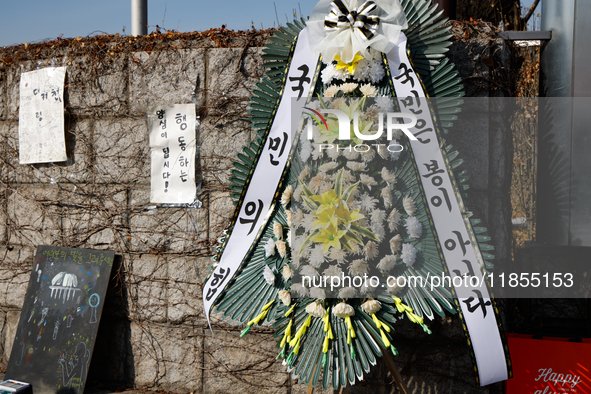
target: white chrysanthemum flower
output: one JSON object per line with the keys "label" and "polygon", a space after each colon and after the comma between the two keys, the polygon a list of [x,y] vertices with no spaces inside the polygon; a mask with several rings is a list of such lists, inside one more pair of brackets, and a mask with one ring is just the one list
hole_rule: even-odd
{"label": "white chrysanthemum flower", "polygon": [[391,252],[394,254],[399,254],[401,250],[403,241],[401,236],[399,235],[401,234],[398,234],[392,238],[391,239],[389,243]]}
{"label": "white chrysanthemum flower", "polygon": [[310,265],[314,266],[314,267],[318,268],[324,263],[325,259],[325,258],[322,245],[318,244],[311,249],[310,256]]}
{"label": "white chrysanthemum flower", "polygon": [[318,189],[318,194],[320,195],[332,189],[333,188],[331,183],[329,182],[322,182],[319,188]]}
{"label": "white chrysanthemum flower", "polygon": [[403,205],[404,209],[409,216],[414,216],[416,211],[416,205],[412,198],[409,196],[407,196],[403,198]]}
{"label": "white chrysanthemum flower", "polygon": [[303,191],[303,190],[301,186],[302,185],[298,185],[294,191],[292,197],[295,201],[301,201],[301,194]]}
{"label": "white chrysanthemum flower", "polygon": [[395,267],[396,263],[396,256],[394,255],[387,255],[381,259],[377,266],[378,269],[383,272],[389,272]]}
{"label": "white chrysanthemum flower", "polygon": [[400,157],[402,150],[400,150],[400,146],[396,145],[399,143],[398,142],[397,140],[392,140],[389,146],[392,148],[388,149],[389,152],[390,160],[395,161],[397,161]]}
{"label": "white chrysanthemum flower", "polygon": [[376,186],[378,184],[377,183],[374,178],[365,174],[360,174],[360,179],[361,183],[367,187],[370,191],[372,186]]}
{"label": "white chrysanthemum flower", "polygon": [[335,65],[331,64],[330,62],[324,69],[321,74],[321,78],[323,83],[326,85],[328,84],[335,78],[336,74],[336,70]]}
{"label": "white chrysanthemum flower", "polygon": [[312,160],[318,160],[324,157],[324,151],[320,149],[321,144],[312,144],[312,151],[311,156],[312,154]]}
{"label": "white chrysanthemum flower", "polygon": [[389,158],[389,152],[386,146],[385,145],[383,146],[378,145],[377,148],[378,153],[381,158],[385,160]]}
{"label": "white chrysanthemum flower", "polygon": [[408,267],[412,266],[415,262],[416,258],[416,254],[417,252],[414,246],[410,244],[406,243],[402,245],[401,259]]}
{"label": "white chrysanthemum flower", "polygon": [[375,62],[376,63],[372,63],[369,75],[371,82],[376,83],[377,83],[382,80],[385,75],[385,71],[383,66],[381,63]]}
{"label": "white chrysanthemum flower", "polygon": [[372,295],[374,293],[375,289],[374,286],[373,288],[369,282],[370,281],[364,281],[363,285],[359,288],[359,293],[366,296]]}
{"label": "white chrysanthemum flower", "polygon": [[346,163],[347,167],[353,171],[366,171],[366,164],[361,162],[350,161]]}
{"label": "white chrysanthemum flower", "polygon": [[379,249],[377,244],[376,243],[372,241],[368,241],[364,247],[363,250],[364,255],[366,260],[370,260],[375,258],[377,257],[379,253]]}
{"label": "white chrysanthemum flower", "polygon": [[387,113],[390,112],[394,112],[393,99],[392,97],[386,96],[379,96],[374,99],[375,103],[381,110],[381,112]]}
{"label": "white chrysanthemum flower", "polygon": [[379,202],[378,200],[367,193],[364,193],[360,195],[360,206],[364,211],[369,212],[373,211],[375,209],[375,205]]}
{"label": "white chrysanthemum flower", "polygon": [[398,282],[396,277],[394,277],[390,276],[387,281],[387,288],[389,293],[393,295],[397,295],[401,293],[403,291],[403,287],[399,286],[398,287]]}
{"label": "white chrysanthemum flower", "polygon": [[369,74],[371,70],[371,62],[364,58],[359,61],[353,73],[353,78],[358,81],[364,81],[368,79],[369,79]]}
{"label": "white chrysanthemum flower", "polygon": [[326,173],[320,172],[309,181],[308,187],[315,193],[317,193],[319,188],[323,182],[327,182],[328,178]]}
{"label": "white chrysanthemum flower", "polygon": [[281,204],[285,207],[291,202],[291,198],[293,193],[293,187],[292,185],[288,185],[284,191],[281,198]]}
{"label": "white chrysanthemum flower", "polygon": [[264,247],[265,249],[265,257],[268,258],[274,255],[276,251],[275,245],[275,241],[271,238],[269,238]]}
{"label": "white chrysanthemum flower", "polygon": [[278,240],[275,242],[277,250],[281,258],[283,258],[287,256],[287,246],[286,242],[281,240]]}
{"label": "white chrysanthemum flower", "polygon": [[361,85],[360,89],[361,93],[368,97],[374,97],[376,96],[378,91],[377,90],[375,87],[370,84],[363,84],[365,85]]}
{"label": "white chrysanthemum flower", "polygon": [[386,209],[390,208],[392,205],[392,196],[391,191],[389,187],[384,187],[381,192],[381,196],[383,199],[384,205]]}
{"label": "white chrysanthemum flower", "polygon": [[[292,211],[288,210],[286,210],[286,216],[287,224],[291,229],[292,225],[293,215],[294,215]],[[291,242],[290,243],[291,245]]]}
{"label": "white chrysanthemum flower", "polygon": [[341,298],[346,299],[353,298],[355,297],[357,293],[357,289],[353,287],[344,287],[346,288],[341,288],[338,293],[338,297]]}
{"label": "white chrysanthemum flower", "polygon": [[330,148],[325,150],[326,153],[329,158],[336,161],[338,158],[339,157],[339,153],[338,149],[334,148]]}
{"label": "white chrysanthemum flower", "polygon": [[388,217],[388,224],[390,231],[396,231],[399,224],[402,216],[400,212],[399,212],[397,208],[393,208],[391,212]]}
{"label": "white chrysanthemum flower", "polygon": [[331,248],[329,255],[330,260],[335,260],[337,263],[337,265],[343,264],[345,262],[346,254],[345,250],[341,248],[342,249]]}
{"label": "white chrysanthemum flower", "polygon": [[366,151],[364,151],[360,152],[361,158],[362,161],[366,163],[370,162],[374,160],[376,155],[375,150],[370,148]]}
{"label": "white chrysanthemum flower", "polygon": [[301,172],[298,177],[298,179],[303,180],[309,176],[310,174],[310,169],[307,165]]}
{"label": "white chrysanthemum flower", "polygon": [[338,163],[336,162],[329,162],[324,164],[323,164],[318,168],[319,170],[320,171],[325,173],[333,170],[337,168],[338,167]]}
{"label": "white chrysanthemum flower", "polygon": [[371,220],[372,222],[376,222],[382,224],[386,217],[386,213],[384,210],[378,209],[376,209],[371,212]]}
{"label": "white chrysanthemum flower", "polygon": [[339,267],[335,265],[329,267],[323,271],[323,276],[330,277],[334,276],[339,278],[340,279],[343,274],[343,272],[340,267]]}
{"label": "white chrysanthemum flower", "polygon": [[365,260],[361,259],[357,259],[353,261],[352,261],[348,268],[349,274],[354,276],[358,276],[361,277],[368,272],[369,265],[368,264]]}
{"label": "white chrysanthemum flower", "polygon": [[325,299],[326,297],[325,290],[321,288],[317,287],[312,287],[309,292],[311,298],[321,299]]}
{"label": "white chrysanthemum flower", "polygon": [[303,277],[311,278],[309,279],[312,280],[316,277],[320,277],[320,275],[317,270],[313,266],[309,265],[304,265],[300,270],[300,275]]}
{"label": "white chrysanthemum flower", "polygon": [[372,221],[371,226],[371,230],[374,234],[380,241],[384,239],[385,237],[385,230],[384,226],[380,223],[373,223]]}
{"label": "white chrysanthemum flower", "polygon": [[392,185],[396,184],[397,180],[395,175],[394,174],[394,173],[389,172],[387,168],[385,167],[383,167],[381,173],[382,177],[387,183]]}
{"label": "white chrysanthemum flower", "polygon": [[422,226],[418,219],[414,216],[413,216],[406,218],[405,226],[410,238],[420,238],[422,234]]}
{"label": "white chrysanthemum flower", "polygon": [[275,237],[279,240],[283,239],[283,226],[279,223],[280,222],[274,221],[273,226],[273,233]]}
{"label": "white chrysanthemum flower", "polygon": [[296,227],[300,227],[304,218],[304,214],[302,210],[298,208],[293,215],[291,220],[295,228]]}
{"label": "white chrysanthemum flower", "polygon": [[329,104],[329,108],[334,109],[338,109],[343,105],[341,104],[346,104],[346,98],[342,97],[337,98],[333,99],[332,103]]}
{"label": "white chrysanthemum flower", "polygon": [[347,160],[352,161],[357,160],[359,157],[360,155],[361,154],[354,149],[352,147],[349,151],[349,149],[346,149],[342,150],[344,156]]}
{"label": "white chrysanthemum flower", "polygon": [[375,300],[369,300],[367,301],[361,305],[362,310],[368,314],[373,314],[378,312],[381,308],[381,304],[379,301]]}
{"label": "white chrysanthemum flower", "polygon": [[271,286],[274,286],[276,277],[273,271],[269,266],[265,265],[264,269],[263,270],[263,276],[267,284]]}
{"label": "white chrysanthemum flower", "polygon": [[309,314],[315,317],[322,318],[326,315],[326,310],[320,304],[316,302],[312,302],[311,304],[307,305],[305,311]]}
{"label": "white chrysanthemum flower", "polygon": [[304,287],[302,283],[295,283],[291,285],[291,291],[302,297],[307,297],[308,295],[308,289]]}
{"label": "white chrysanthemum flower", "polygon": [[342,318],[353,316],[354,316],[355,312],[353,307],[349,305],[344,302],[340,302],[340,303],[333,307],[332,312],[335,316]]}
{"label": "white chrysanthemum flower", "polygon": [[289,306],[291,303],[291,295],[289,291],[285,290],[282,290],[278,292],[278,296],[281,301],[284,305]]}
{"label": "white chrysanthemum flower", "polygon": [[283,268],[282,272],[282,276],[285,281],[287,281],[291,278],[292,274],[292,272],[289,266],[287,265],[286,264]]}
{"label": "white chrysanthemum flower", "polygon": [[307,161],[312,153],[312,145],[310,141],[307,140],[301,143],[300,156],[302,162],[307,162]]}
{"label": "white chrysanthemum flower", "polygon": [[328,97],[331,98],[336,96],[340,89],[338,86],[334,85],[332,86],[331,86],[324,91],[324,97]]}
{"label": "white chrysanthemum flower", "polygon": [[350,93],[354,91],[359,85],[356,83],[352,83],[352,82],[350,83],[345,83],[340,86],[341,91],[342,91],[345,93]]}
{"label": "white chrysanthemum flower", "polygon": [[303,218],[302,224],[304,228],[308,233],[312,231],[312,226],[315,219],[313,214],[309,213],[304,215],[304,220]]}

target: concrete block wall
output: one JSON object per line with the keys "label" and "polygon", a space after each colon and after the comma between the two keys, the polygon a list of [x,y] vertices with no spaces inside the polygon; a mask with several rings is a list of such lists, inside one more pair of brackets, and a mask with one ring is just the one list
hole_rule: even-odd
{"label": "concrete block wall", "polygon": [[[251,90],[264,74],[261,47],[270,32],[234,33],[218,29],[210,32],[154,35],[141,38],[104,36],[61,41],[30,46],[25,52],[24,46],[0,49],[0,101],[0,355],[5,364],[9,357],[37,244],[112,250],[121,257],[114,267],[88,381],[89,386],[150,388],[177,392],[208,393],[258,392],[303,393],[307,388],[297,385],[276,358],[277,350],[270,331],[260,328],[240,340],[239,329],[213,316],[213,337],[204,318],[200,292],[214,244],[234,212],[226,182],[237,149],[253,137],[246,112]],[[202,209],[156,208],[149,202],[150,168],[146,109],[157,103],[197,103],[201,119],[199,134]],[[22,166],[18,162],[18,86],[20,73],[49,65],[66,66],[66,134],[68,162]],[[405,325],[397,329],[396,346],[402,350],[399,360],[402,372],[413,392],[495,393],[499,389],[474,389],[469,355],[457,318],[451,317],[432,323],[435,335],[428,337]],[[468,167],[480,173],[478,179],[505,176],[483,158],[496,153],[498,142],[484,131],[475,136],[478,152],[468,156]],[[354,389],[360,392],[395,392],[381,364],[364,383]],[[452,56],[465,57],[462,73],[470,75],[485,61],[465,55],[470,42],[457,42],[452,49]],[[491,182],[484,180],[477,200],[481,205],[490,203]],[[497,45],[504,55],[510,50],[497,41],[486,45]],[[479,207],[491,223],[496,214]]]}

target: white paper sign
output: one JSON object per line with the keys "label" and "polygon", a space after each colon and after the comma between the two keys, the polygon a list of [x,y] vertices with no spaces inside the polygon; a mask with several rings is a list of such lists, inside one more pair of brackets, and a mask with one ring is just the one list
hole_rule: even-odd
{"label": "white paper sign", "polygon": [[66,67],[46,68],[21,74],[20,87],[19,133],[19,162],[22,164],[37,163],[58,162],[67,160],[65,144],[64,123],[64,109],[63,96]]}
{"label": "white paper sign", "polygon": [[195,170],[196,141],[195,136],[196,111],[194,104],[177,104],[163,106],[156,108],[151,115],[150,130],[151,164],[151,202],[156,203],[174,204],[193,203],[196,197]]}

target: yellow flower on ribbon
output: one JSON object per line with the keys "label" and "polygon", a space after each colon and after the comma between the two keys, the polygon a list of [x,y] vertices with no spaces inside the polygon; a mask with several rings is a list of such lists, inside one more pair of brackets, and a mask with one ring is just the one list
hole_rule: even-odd
{"label": "yellow flower on ribbon", "polygon": [[358,52],[354,57],[352,61],[348,63],[341,61],[341,56],[338,55],[333,58],[337,61],[337,65],[334,67],[338,70],[347,68],[346,69],[350,72],[349,73],[353,74],[356,68],[359,61],[363,59],[363,55],[362,57]]}

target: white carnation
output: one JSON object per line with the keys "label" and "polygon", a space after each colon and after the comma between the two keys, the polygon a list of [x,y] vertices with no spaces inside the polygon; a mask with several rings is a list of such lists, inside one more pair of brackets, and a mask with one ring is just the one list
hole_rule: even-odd
{"label": "white carnation", "polygon": [[383,179],[389,184],[394,185],[397,181],[396,177],[393,173],[389,172],[387,168],[385,167],[383,167],[381,173]]}
{"label": "white carnation", "polygon": [[275,221],[274,221],[273,226],[273,231],[275,238],[277,238],[279,240],[283,239],[283,227],[279,222]]}
{"label": "white carnation", "polygon": [[281,204],[285,207],[291,202],[291,198],[293,193],[293,187],[292,185],[288,185],[284,191],[281,198]]}
{"label": "white carnation", "polygon": [[320,304],[316,302],[312,302],[312,303],[306,306],[306,312],[311,315],[315,317],[322,318],[326,315],[326,310]]}
{"label": "white carnation", "polygon": [[414,215],[416,211],[416,207],[415,203],[411,197],[407,196],[403,198],[403,206],[406,212],[409,216],[414,216]]}
{"label": "white carnation", "polygon": [[291,295],[289,291],[285,290],[282,290],[278,292],[278,294],[279,298],[284,305],[289,306],[291,303]]}
{"label": "white carnation", "polygon": [[392,238],[391,239],[389,243],[391,252],[394,254],[396,254],[400,253],[402,246],[402,239],[400,235],[401,234],[398,234]]}
{"label": "white carnation", "polygon": [[381,304],[379,301],[375,300],[369,300],[367,301],[361,305],[362,310],[368,314],[373,314],[378,312],[381,308]]}
{"label": "white carnation", "polygon": [[406,243],[402,245],[401,259],[407,266],[411,266],[415,263],[416,257],[416,252],[417,252],[413,245]]}
{"label": "white carnation", "polygon": [[381,259],[377,266],[378,269],[383,272],[389,272],[395,267],[396,263],[396,256],[394,255],[386,255],[385,257]]}
{"label": "white carnation", "polygon": [[282,273],[283,278],[286,282],[287,281],[291,278],[292,274],[292,272],[289,266],[287,265],[286,264],[283,268]]}
{"label": "white carnation", "polygon": [[402,215],[401,214],[397,209],[398,208],[393,208],[389,216],[388,217],[388,224],[390,231],[396,231]]}
{"label": "white carnation", "polygon": [[413,216],[406,218],[405,226],[410,238],[419,238],[422,234],[422,226],[418,219],[414,216]]}
{"label": "white carnation", "polygon": [[264,269],[263,270],[263,276],[268,285],[273,286],[274,286],[276,277],[273,271],[269,266],[265,265]]}
{"label": "white carnation", "polygon": [[354,316],[355,312],[353,307],[349,305],[344,302],[342,302],[333,307],[332,312],[335,316],[342,318],[353,316]]}
{"label": "white carnation", "polygon": [[275,244],[278,252],[281,258],[282,257],[283,258],[287,256],[287,246],[285,241],[278,240]]}
{"label": "white carnation", "polygon": [[312,287],[310,290],[310,297],[313,298],[320,299],[324,299],[326,298],[325,291],[321,288],[316,287]]}
{"label": "white carnation", "polygon": [[341,288],[338,293],[338,297],[341,298],[346,299],[353,298],[355,297],[357,293],[357,289],[353,287],[344,287],[346,288]]}
{"label": "white carnation", "polygon": [[275,246],[275,241],[271,238],[269,238],[264,247],[265,249],[265,257],[268,258],[274,255],[276,251]]}

